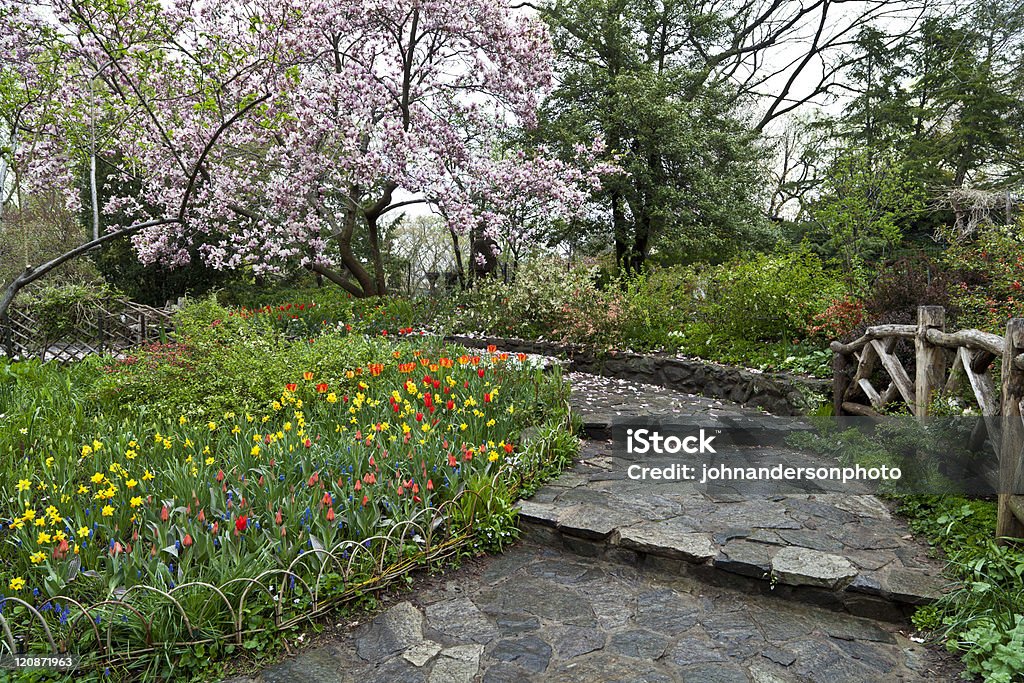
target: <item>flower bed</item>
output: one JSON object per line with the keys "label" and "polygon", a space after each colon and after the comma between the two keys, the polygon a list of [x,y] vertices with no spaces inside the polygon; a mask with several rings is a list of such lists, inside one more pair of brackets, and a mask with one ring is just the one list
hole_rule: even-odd
{"label": "flower bed", "polygon": [[[524,357],[492,352],[476,354],[428,340],[389,345],[390,355],[349,369],[339,378],[310,370],[280,379],[280,392],[265,411],[185,414],[170,422],[153,421],[142,408],[130,414],[97,414],[66,433],[61,419],[29,419],[25,412],[0,424],[1,443],[15,444],[14,458],[4,463],[2,520],[6,562],[0,573],[0,588],[6,597],[0,617],[13,628],[11,649],[72,649],[107,665],[138,666],[138,661],[121,658],[127,645],[158,653],[185,643],[204,643],[207,654],[258,645],[252,634],[289,625],[463,546],[499,547],[516,535],[513,503],[519,490],[552,467],[553,453],[570,442],[565,411],[537,405],[540,400],[564,392],[559,378],[523,365]],[[542,424],[538,438],[524,445],[519,434],[529,425]],[[44,386],[35,398],[43,405],[53,398]]]}

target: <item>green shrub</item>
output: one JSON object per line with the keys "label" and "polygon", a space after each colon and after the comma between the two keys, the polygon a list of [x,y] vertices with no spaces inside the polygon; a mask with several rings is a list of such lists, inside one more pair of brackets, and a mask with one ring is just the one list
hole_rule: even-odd
{"label": "green shrub", "polygon": [[758,254],[717,267],[708,274],[703,284],[704,290],[699,296],[698,315],[705,322],[712,325],[717,332],[731,339],[753,341],[775,341],[805,338],[815,316],[821,313],[836,299],[843,295],[845,288],[837,272],[830,271],[820,259],[805,247],[796,251],[771,254]]}
{"label": "green shrub", "polygon": [[70,283],[57,285],[47,285],[27,290],[17,304],[28,310],[39,323],[39,329],[45,338],[52,340],[70,334],[85,324],[95,324],[97,312],[97,305],[102,304],[112,312],[119,310],[121,306],[119,293],[104,283]]}
{"label": "green shrub", "polygon": [[343,382],[348,369],[368,362],[383,353],[387,342],[381,338],[354,336],[332,330],[312,339],[292,342],[267,319],[259,317],[245,318],[222,306],[212,297],[189,304],[175,315],[176,332],[173,342],[152,344],[139,348],[135,354],[106,362],[106,374],[96,385],[97,396],[102,402],[142,408],[161,417],[217,415],[229,410],[256,410],[265,406],[279,394],[281,377],[298,376],[307,371],[314,371],[326,381]]}

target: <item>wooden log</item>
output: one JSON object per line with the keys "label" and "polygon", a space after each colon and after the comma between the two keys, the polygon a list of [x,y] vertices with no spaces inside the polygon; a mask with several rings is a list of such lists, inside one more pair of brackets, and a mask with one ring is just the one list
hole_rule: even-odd
{"label": "wooden log", "polygon": [[843,411],[847,414],[868,417],[879,418],[883,416],[880,413],[870,407],[864,405],[851,402],[844,402],[842,406]]}
{"label": "wooden log", "polygon": [[1024,523],[1024,496],[1018,495],[1012,495],[1008,497],[1007,506],[1019,522]]}
{"label": "wooden log", "polygon": [[912,408],[915,404],[915,387],[899,360],[893,353],[883,347],[879,340],[872,340],[871,343],[875,348],[883,367],[893,380],[905,402]]}
{"label": "wooden log", "polygon": [[872,341],[880,338],[891,337],[911,339],[915,336],[917,329],[916,325],[888,324],[869,327],[863,336],[847,344],[836,341],[831,342],[830,347],[833,352],[850,355],[859,350]]}
{"label": "wooden log", "polygon": [[938,329],[931,329],[926,334],[927,341],[933,345],[951,348],[966,347],[973,350],[983,350],[995,355],[1003,355],[1003,340],[999,336],[974,329],[961,330],[953,333],[947,333]]}
{"label": "wooden log", "polygon": [[859,379],[859,385],[864,393],[868,398],[875,410],[881,410],[884,406],[879,393],[873,386],[868,379]]}
{"label": "wooden log", "polygon": [[844,398],[847,392],[850,380],[848,373],[850,362],[847,354],[835,353],[833,357],[832,367],[833,371],[833,414],[837,417],[843,415],[843,409],[842,409]]}
{"label": "wooden log", "polygon": [[975,350],[972,355],[972,358],[970,366],[975,372],[982,373],[987,371],[997,357],[1002,354],[993,354],[986,350]]}
{"label": "wooden log", "polygon": [[996,536],[1000,539],[1024,539],[1024,523],[1015,513],[1014,497],[1023,493],[1019,476],[1024,469],[1021,465],[1022,449],[1024,445],[1024,423],[1021,419],[1021,402],[1024,397],[1024,371],[1016,367],[1013,361],[1024,349],[1024,318],[1015,318],[1008,321],[1004,343],[1002,390],[1002,430],[999,460],[1000,480]]}
{"label": "wooden log", "polygon": [[924,417],[928,414],[934,393],[938,391],[945,376],[945,356],[942,349],[928,341],[927,335],[929,331],[943,331],[945,322],[945,312],[942,306],[918,306],[918,329],[915,338],[915,398],[913,410],[916,417]]}
{"label": "wooden log", "polygon": [[943,389],[943,394],[948,396],[957,393],[961,385],[962,380],[966,375],[964,356],[959,349],[954,355],[953,365]]}
{"label": "wooden log", "polygon": [[998,414],[999,404],[994,383],[988,372],[978,373],[972,368],[969,356],[970,352],[965,347],[961,347],[957,353],[968,379],[983,416],[990,416]]}
{"label": "wooden log", "polygon": [[859,389],[862,389],[862,381],[867,380],[873,375],[879,364],[878,356],[873,346],[869,344],[863,348],[859,358],[859,362],[856,370],[848,388],[845,400],[852,400],[856,395]]}

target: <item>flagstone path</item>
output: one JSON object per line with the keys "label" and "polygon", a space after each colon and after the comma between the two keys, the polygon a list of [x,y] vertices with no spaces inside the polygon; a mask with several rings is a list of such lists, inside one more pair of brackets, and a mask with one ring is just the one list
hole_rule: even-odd
{"label": "flagstone path", "polygon": [[[832,490],[753,494],[733,488],[699,487],[686,482],[636,482],[624,475],[631,461],[608,437],[641,418],[648,425],[693,424],[712,430],[747,425],[754,441],[738,444],[749,457],[803,463],[815,461],[785,448],[781,436],[796,428],[792,422],[764,428],[756,412],[714,400],[606,378],[574,376],[573,404],[591,434],[576,465],[520,506],[525,538],[502,554],[474,560],[444,576],[418,577],[414,592],[390,597],[391,606],[364,623],[340,623],[326,641],[252,677],[235,677],[231,683],[259,683],[359,681],[365,683],[504,681],[681,681],[685,683],[842,683],[958,680],[958,668],[950,656],[907,639],[907,613],[942,590],[938,566],[877,498]],[[649,458],[645,466],[665,464]]]}

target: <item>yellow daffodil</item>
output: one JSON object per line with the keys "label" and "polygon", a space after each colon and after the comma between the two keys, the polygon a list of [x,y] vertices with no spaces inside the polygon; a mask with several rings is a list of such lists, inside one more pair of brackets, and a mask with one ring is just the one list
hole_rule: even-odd
{"label": "yellow daffodil", "polygon": [[211,455],[211,457],[207,457],[205,460],[205,464],[209,466],[213,464],[215,460]]}
{"label": "yellow daffodil", "polygon": [[208,430],[212,432],[216,430],[217,429],[217,425],[215,422],[211,421],[207,423]]}
{"label": "yellow daffodil", "polygon": [[102,483],[105,478],[105,475],[99,472],[97,472],[91,477],[91,481],[96,484]]}
{"label": "yellow daffodil", "polygon": [[107,505],[103,507],[101,512],[102,516],[108,517],[113,515],[114,509],[111,505]]}
{"label": "yellow daffodil", "polygon": [[251,450],[250,452],[251,456],[258,456],[261,450],[259,445],[254,445]]}
{"label": "yellow daffodil", "polygon": [[26,583],[24,579],[20,577],[15,577],[10,580],[9,585],[9,590],[15,591],[19,591],[25,587]]}
{"label": "yellow daffodil", "polygon": [[46,553],[39,551],[30,555],[29,560],[34,564],[38,564],[42,562],[46,559]]}
{"label": "yellow daffodil", "polygon": [[130,504],[132,508],[138,507],[142,505],[142,498],[139,496],[135,496],[130,499]]}
{"label": "yellow daffodil", "polygon": [[50,534],[44,531],[39,531],[37,538],[37,544],[41,545],[47,543],[51,542],[52,538]]}
{"label": "yellow daffodil", "polygon": [[31,486],[31,481],[27,479],[20,479],[17,485],[17,491],[22,492],[30,490]]}
{"label": "yellow daffodil", "polygon": [[128,489],[133,488],[139,483],[133,478],[126,481],[125,484]]}
{"label": "yellow daffodil", "polygon": [[145,470],[141,480],[146,481],[151,480],[155,477],[152,473],[147,470]]}
{"label": "yellow daffodil", "polygon": [[90,528],[83,526],[78,529],[77,534],[79,538],[87,538],[90,534]]}

